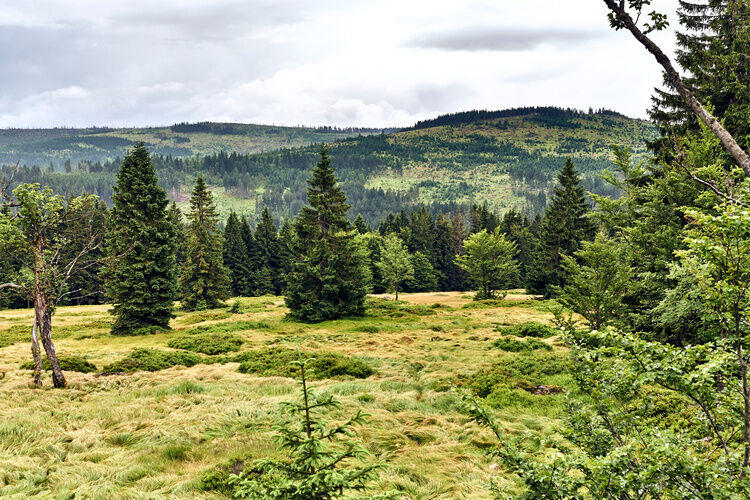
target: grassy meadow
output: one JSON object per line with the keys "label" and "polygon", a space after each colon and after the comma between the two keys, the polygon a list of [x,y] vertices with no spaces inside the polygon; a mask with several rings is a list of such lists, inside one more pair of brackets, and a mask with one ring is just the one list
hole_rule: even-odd
{"label": "grassy meadow", "polygon": [[[549,325],[548,304],[514,292],[501,301],[473,302],[468,293],[404,294],[398,304],[381,297],[370,297],[367,317],[309,325],[285,319],[287,311],[281,297],[241,298],[237,314],[225,309],[177,314],[170,332],[138,337],[110,336],[108,306],[60,307],[55,315],[53,335],[60,358],[78,356],[97,366],[95,373],[66,372],[69,388],[55,391],[47,372],[42,390],[31,386],[31,371],[20,367],[32,358],[28,341],[32,310],[0,310],[0,472],[0,498],[223,498],[227,493],[212,488],[212,479],[259,457],[277,455],[271,427],[280,416],[279,402],[297,397],[299,388],[282,356],[285,348],[319,356],[334,356],[334,368],[355,362],[371,368],[372,374],[337,375],[313,381],[314,389],[334,394],[344,404],[328,418],[339,422],[360,408],[370,415],[370,423],[356,434],[372,455],[371,460],[389,463],[370,491],[400,490],[406,498],[491,498],[490,482],[514,490],[518,485],[487,452],[497,441],[462,412],[459,397],[452,388],[458,385],[481,395],[510,432],[531,432],[535,437],[555,436],[566,393],[536,395],[532,389],[539,384],[561,389],[572,387],[565,349],[556,335],[525,338],[516,325],[531,321]],[[155,371],[121,371],[123,359],[138,347],[177,352],[198,344],[201,338],[218,351],[192,352],[192,366],[175,366]]]}

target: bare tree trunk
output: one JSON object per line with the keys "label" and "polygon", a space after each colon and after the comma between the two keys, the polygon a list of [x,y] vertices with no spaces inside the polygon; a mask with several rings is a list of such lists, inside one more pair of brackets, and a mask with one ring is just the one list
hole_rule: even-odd
{"label": "bare tree trunk", "polygon": [[38,331],[39,320],[37,314],[36,307],[34,313],[32,332],[32,344],[31,348],[33,357],[34,367],[34,384],[41,387],[42,385],[41,375],[42,371],[42,362],[39,342]]}
{"label": "bare tree trunk", "polygon": [[35,314],[39,319],[39,328],[41,340],[44,349],[51,366],[52,372],[53,386],[57,388],[61,388],[66,386],[66,381],[62,371],[55,351],[55,347],[51,337],[52,323],[52,316],[49,307],[44,298],[39,296],[35,298]]}
{"label": "bare tree trunk", "polygon": [[743,170],[746,176],[750,178],[750,157],[737,143],[733,137],[718,121],[712,114],[708,112],[693,94],[686,86],[668,58],[658,46],[644,33],[638,27],[624,7],[624,3],[616,0],[603,0],[607,6],[622,24],[655,58],[664,69],[669,82],[680,95],[690,109],[712,132],[719,140],[735,161]]}

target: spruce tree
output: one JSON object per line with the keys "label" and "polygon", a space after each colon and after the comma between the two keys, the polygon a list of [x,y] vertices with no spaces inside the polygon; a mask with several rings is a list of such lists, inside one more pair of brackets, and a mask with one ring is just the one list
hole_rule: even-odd
{"label": "spruce tree", "polygon": [[261,219],[256,228],[254,236],[255,246],[257,248],[258,270],[264,275],[257,278],[258,295],[271,294],[280,293],[283,287],[280,276],[280,247],[276,227],[267,206],[262,211]]}
{"label": "spruce tree", "polygon": [[285,219],[279,231],[279,254],[280,272],[281,278],[285,281],[287,276],[291,269],[294,258],[293,240],[295,236],[293,224],[290,219]]}
{"label": "spruce tree", "polygon": [[259,251],[254,238],[252,230],[246,216],[240,216],[240,234],[245,244],[247,256],[248,268],[248,277],[247,281],[248,285],[248,295],[256,295],[256,274],[259,272],[261,265],[259,257]]}
{"label": "spruce tree", "polygon": [[531,266],[527,288],[531,291],[549,296],[551,292],[551,285],[559,286],[564,284],[564,273],[562,267],[562,254],[571,256],[580,248],[581,242],[593,239],[595,229],[587,216],[589,209],[585,196],[585,191],[571,159],[569,157],[558,175],[558,184],[555,188],[553,197],[543,216],[538,245]]}
{"label": "spruce tree", "polygon": [[176,202],[173,201],[170,205],[167,214],[169,220],[173,227],[175,238],[175,252],[176,272],[179,277],[181,271],[181,265],[185,262],[186,254],[187,229],[181,211],[177,206]]}
{"label": "spruce tree", "polygon": [[329,159],[326,148],[322,146],[320,152],[320,161],[313,170],[312,177],[308,182],[307,199],[308,205],[302,208],[295,221],[295,248],[296,258],[287,280],[286,303],[292,316],[307,321],[322,321],[352,315],[364,314],[364,300],[368,292],[371,278],[365,253],[357,242],[345,216],[350,207],[346,202],[346,197],[339,185]]}
{"label": "spruce tree", "polygon": [[361,214],[358,214],[357,218],[355,219],[354,226],[357,231],[361,234],[366,234],[364,233],[370,232],[370,229],[366,222]]}
{"label": "spruce tree", "polygon": [[219,307],[224,299],[229,298],[229,281],[228,274],[223,262],[222,249],[223,239],[218,225],[219,217],[210,192],[207,188],[202,177],[198,177],[190,201],[190,211],[187,216],[188,220],[186,258],[180,278],[180,297],[183,308],[187,310],[199,310]]}
{"label": "spruce tree", "polygon": [[[677,44],[676,61],[685,71],[684,81],[698,100],[713,107],[713,114],[733,136],[744,150],[750,150],[750,92],[750,29],[750,3],[746,0],[680,0],[677,14],[680,26],[677,32]],[[687,107],[682,97],[670,90],[665,76],[666,90],[656,89],[650,114],[661,130],[661,138],[652,144],[653,149],[664,159],[674,154],[673,137],[683,135],[688,131],[696,132],[700,129],[698,119]]]}
{"label": "spruce tree", "polygon": [[233,211],[228,217],[224,232],[223,258],[230,275],[230,287],[231,291],[234,296],[242,296],[251,295],[250,263],[245,242],[242,236],[240,220]]}
{"label": "spruce tree", "polygon": [[137,334],[147,329],[167,328],[172,315],[176,295],[175,248],[174,228],[167,215],[168,202],[165,191],[159,186],[155,170],[148,151],[142,143],[135,146],[125,157],[118,172],[113,190],[111,220],[107,237],[107,248],[109,264],[105,271],[107,293],[113,305],[114,322],[111,332],[116,335]]}

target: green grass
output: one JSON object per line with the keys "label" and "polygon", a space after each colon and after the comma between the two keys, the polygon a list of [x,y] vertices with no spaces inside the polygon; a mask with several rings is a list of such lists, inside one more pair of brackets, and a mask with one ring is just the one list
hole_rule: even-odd
{"label": "green grass", "polygon": [[[298,351],[323,361],[313,383],[317,392],[335,394],[343,405],[327,417],[338,422],[360,409],[370,414],[369,424],[357,429],[357,437],[376,459],[389,463],[369,493],[398,489],[408,498],[492,498],[487,486],[492,480],[513,490],[519,486],[515,479],[494,466],[495,460],[485,452],[497,443],[488,431],[468,422],[454,386],[481,395],[508,432],[529,432],[538,439],[556,434],[566,393],[574,395],[566,350],[550,343],[552,349],[512,353],[490,347],[500,336],[496,324],[549,323],[553,315],[521,305],[505,304],[464,310],[471,297],[460,293],[402,295],[399,302],[370,298],[367,317],[305,325],[288,319],[279,297],[240,298],[242,313],[229,316],[180,313],[167,332],[135,337],[114,337],[108,334],[108,306],[59,307],[53,321],[53,338],[62,357],[77,355],[105,371],[126,372],[118,375],[66,372],[70,387],[53,391],[49,373],[43,373],[44,389],[32,388],[30,372],[20,368],[28,359],[28,310],[0,311],[0,331],[17,331],[17,341],[0,349],[0,394],[0,498],[85,498],[221,498],[215,486],[241,462],[278,455],[271,428],[282,415],[279,403],[295,398],[300,388],[288,363]],[[209,356],[168,347],[185,338],[210,338],[226,335],[242,339],[241,351]],[[540,385],[561,388],[565,393],[538,395],[531,392]],[[372,370],[363,379],[341,367]],[[248,373],[239,373],[244,362]],[[519,294],[519,303],[529,299]]]}

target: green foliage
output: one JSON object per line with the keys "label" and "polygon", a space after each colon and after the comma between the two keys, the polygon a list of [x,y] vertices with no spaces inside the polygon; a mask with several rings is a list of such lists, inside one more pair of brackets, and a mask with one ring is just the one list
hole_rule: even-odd
{"label": "green foliage", "polygon": [[528,289],[533,292],[543,294],[548,298],[551,294],[551,286],[559,286],[565,283],[565,275],[562,265],[564,255],[572,256],[580,247],[581,242],[592,239],[594,235],[594,227],[588,218],[589,208],[579,174],[569,157],[557,177],[558,184],[555,188],[553,198],[544,213],[540,229],[538,246],[534,254],[534,258],[530,265]]}
{"label": "green foliage", "polygon": [[398,293],[400,284],[414,278],[414,267],[412,262],[409,257],[408,251],[400,238],[393,234],[389,234],[383,238],[381,247],[380,259],[376,264],[380,272],[385,288],[389,292],[395,292],[395,300],[398,300]]}
{"label": "green foliage", "polygon": [[512,335],[518,337],[525,337],[546,338],[560,334],[559,330],[551,326],[542,324],[537,322],[530,321],[508,326],[499,326],[495,329],[505,335]]}
{"label": "green foliage", "polygon": [[363,361],[359,359],[331,352],[301,353],[295,350],[276,347],[261,350],[243,352],[234,359],[241,362],[238,370],[242,373],[252,373],[264,376],[289,376],[289,365],[299,358],[306,359],[311,358],[308,365],[311,370],[310,378],[315,379],[323,379],[341,376],[350,376],[356,378],[367,378],[376,371]]}
{"label": "green foliage", "polygon": [[[97,372],[97,367],[92,363],[78,356],[62,356],[58,358],[62,370],[83,373],[92,373]],[[29,361],[20,365],[20,369],[29,370],[34,370],[34,365],[33,361]],[[49,360],[45,358],[42,361],[42,369],[48,371],[52,369]]]}
{"label": "green foliage", "polygon": [[518,264],[514,259],[516,252],[515,244],[510,241],[497,229],[490,233],[484,229],[479,232],[471,235],[464,243],[464,254],[456,256],[456,262],[467,274],[472,282],[478,289],[475,299],[494,299],[498,290],[509,287],[518,277]]}
{"label": "green foliage", "polygon": [[623,317],[626,309],[623,299],[628,290],[632,272],[624,257],[624,247],[600,232],[593,242],[585,241],[581,243],[581,248],[574,253],[574,257],[563,255],[562,267],[566,277],[566,284],[561,288],[552,286],[552,289],[559,295],[558,300],[565,306],[584,317],[592,329],[599,329]]}
{"label": "green foliage", "polygon": [[223,354],[229,352],[238,351],[243,344],[243,340],[238,336],[228,333],[200,333],[198,334],[172,338],[168,343],[168,347],[178,349],[182,349],[209,355]]}
{"label": "green foliage", "polygon": [[[231,475],[230,482],[235,486],[234,497],[262,500],[271,498],[294,500],[324,500],[342,497],[353,491],[362,491],[384,465],[379,463],[360,466],[350,464],[353,460],[362,461],[369,453],[351,438],[353,426],[367,424],[366,415],[361,410],[341,424],[331,425],[317,415],[321,412],[340,408],[340,403],[331,396],[324,396],[313,392],[307,385],[306,371],[312,369],[313,360],[291,361],[289,366],[299,369],[302,388],[300,402],[284,402],[283,407],[286,417],[275,426],[278,447],[289,454],[287,460],[262,459],[255,462],[238,475]],[[398,498],[394,492],[370,497],[374,499]]]}
{"label": "green foliage", "polygon": [[313,170],[307,193],[308,206],[302,208],[294,223],[296,236],[294,248],[297,255],[287,278],[285,300],[292,316],[305,321],[320,321],[348,316],[355,316],[364,314],[364,301],[370,287],[371,278],[365,249],[355,240],[354,232],[350,230],[345,215],[349,208],[344,194],[338,184],[325,147],[321,147],[319,163]]}
{"label": "green foliage", "polygon": [[105,367],[103,371],[112,373],[119,372],[152,371],[157,371],[169,368],[175,366],[182,366],[191,367],[201,362],[201,358],[195,354],[187,352],[173,351],[168,351],[146,348],[136,348],[126,357]]}
{"label": "green foliage", "polygon": [[492,346],[507,352],[514,352],[531,351],[539,349],[548,350],[552,350],[552,347],[548,343],[533,339],[519,340],[506,337],[500,337],[492,343]]}
{"label": "green foliage", "polygon": [[208,190],[202,177],[198,177],[191,196],[188,217],[186,259],[182,266],[180,278],[180,299],[182,307],[190,311],[197,310],[213,309],[220,306],[223,300],[229,298],[229,277],[223,262],[222,250],[223,240],[218,223],[219,219],[211,194]]}
{"label": "green foliage", "polygon": [[117,181],[114,191],[110,225],[107,237],[107,249],[110,260],[106,272],[107,293],[113,304],[114,321],[112,334],[122,335],[144,327],[156,326],[167,328],[172,315],[176,289],[174,228],[167,216],[167,201],[165,192],[158,184],[156,174],[148,152],[143,144],[134,147],[124,159],[117,175]]}
{"label": "green foliage", "polygon": [[428,256],[418,251],[410,256],[411,264],[414,270],[412,279],[407,280],[407,287],[410,292],[428,292],[438,290],[438,276]]}

